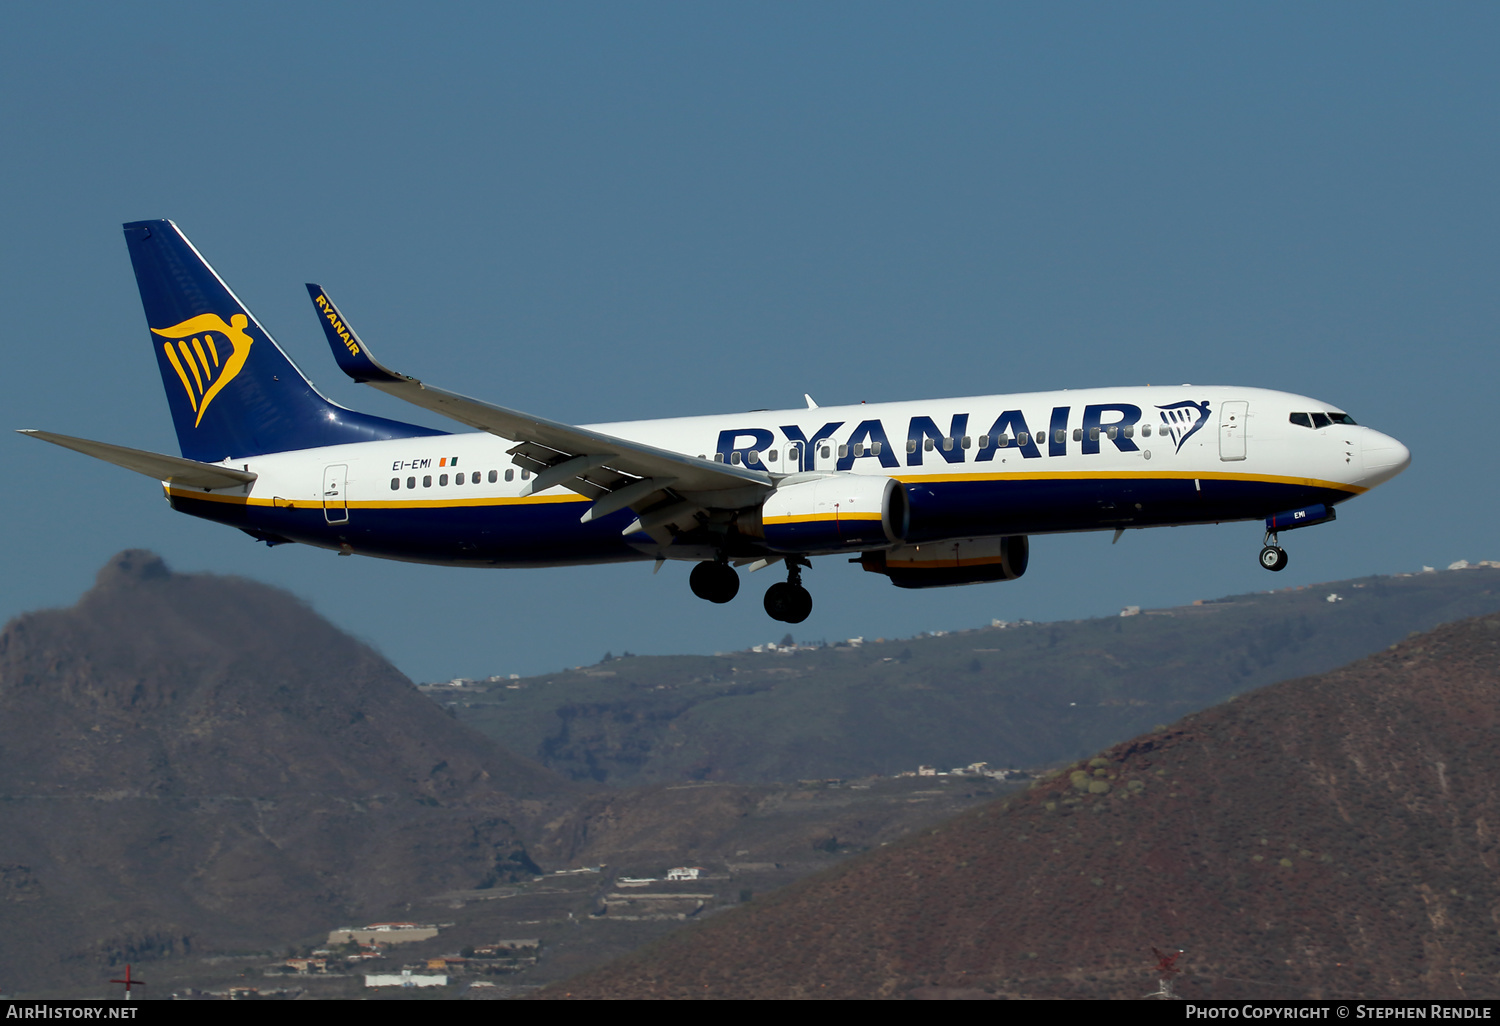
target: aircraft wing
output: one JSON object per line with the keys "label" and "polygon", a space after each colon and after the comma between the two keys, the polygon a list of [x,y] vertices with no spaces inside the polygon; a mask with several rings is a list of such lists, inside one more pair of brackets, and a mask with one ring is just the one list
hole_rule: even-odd
{"label": "aircraft wing", "polygon": [[591,520],[628,506],[644,513],[625,533],[669,525],[684,526],[685,518],[707,507],[736,508],[757,503],[774,485],[768,472],[693,457],[505,408],[434,387],[384,367],[372,355],[319,285],[306,285],[338,365],[352,379],[459,422],[519,443],[508,451],[518,465],[535,473],[528,494],[560,485],[596,501],[582,519]]}
{"label": "aircraft wing", "polygon": [[182,458],[33,429],[22,429],[18,433],[43,440],[114,464],[158,480],[204,489],[240,487],[257,480],[256,474]]}

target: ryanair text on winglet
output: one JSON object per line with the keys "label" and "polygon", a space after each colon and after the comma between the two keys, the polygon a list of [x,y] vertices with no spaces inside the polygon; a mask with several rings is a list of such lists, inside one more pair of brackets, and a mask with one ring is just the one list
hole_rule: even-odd
{"label": "ryanair text on winglet", "polygon": [[314,301],[331,325],[334,332],[343,342],[351,355],[360,355],[360,349],[346,325],[341,320],[332,304],[321,292]]}

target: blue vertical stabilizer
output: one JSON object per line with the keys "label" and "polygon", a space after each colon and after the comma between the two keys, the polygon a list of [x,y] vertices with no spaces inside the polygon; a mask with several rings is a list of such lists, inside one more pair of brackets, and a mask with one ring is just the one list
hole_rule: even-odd
{"label": "blue vertical stabilizer", "polygon": [[445,434],[437,430],[358,413],[332,403],[319,394],[181,232],[168,219],[125,223],[124,230],[152,341],[184,458],[207,462],[346,443]]}

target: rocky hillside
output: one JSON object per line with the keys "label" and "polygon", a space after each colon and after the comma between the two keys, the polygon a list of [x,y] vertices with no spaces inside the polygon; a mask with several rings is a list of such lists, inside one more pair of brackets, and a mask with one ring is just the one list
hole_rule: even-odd
{"label": "rocky hillside", "polygon": [[994,766],[1037,767],[1070,760],[1249,690],[1281,680],[1325,672],[1444,622],[1500,611],[1500,570],[1485,567],[1448,572],[1366,579],[1238,596],[1133,616],[981,629],[901,640],[865,638],[862,644],[700,656],[629,657],[539,677],[465,689],[430,687],[428,692],[499,744],[575,779],[622,785],[693,780],[751,782],[893,774],[925,764],[947,768],[984,760]]}
{"label": "rocky hillside", "polygon": [[526,842],[529,825],[553,817],[578,790],[530,761],[508,755],[427,700],[389,663],[282,591],[241,579],[174,574],[152,553],[131,551],[114,558],[76,607],[21,616],[0,632],[0,922],[0,960],[8,990],[36,993],[98,977],[111,966],[166,954],[264,949],[440,890],[482,887],[533,869]]}
{"label": "rocky hillside", "polygon": [[1018,796],[975,811],[681,932],[642,952],[546,991],[549,997],[1140,997],[1156,988],[1152,948],[1182,950],[1177,991],[1185,997],[1500,997],[1500,744],[1500,615],[1440,627],[1329,674],[1277,684],[1104,751]]}

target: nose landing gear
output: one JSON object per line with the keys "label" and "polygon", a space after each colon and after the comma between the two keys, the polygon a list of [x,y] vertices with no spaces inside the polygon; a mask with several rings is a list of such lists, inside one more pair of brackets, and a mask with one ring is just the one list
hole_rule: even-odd
{"label": "nose landing gear", "polygon": [[774,584],[767,591],[764,598],[764,607],[770,618],[787,623],[800,623],[810,615],[813,604],[811,595],[801,584],[801,567],[810,567],[810,563],[803,557],[787,557],[788,581]]}
{"label": "nose landing gear", "polygon": [[1267,532],[1264,542],[1264,546],[1259,555],[1259,562],[1262,567],[1273,572],[1279,572],[1287,566],[1289,560],[1286,551],[1279,547],[1277,534],[1273,532]]}

